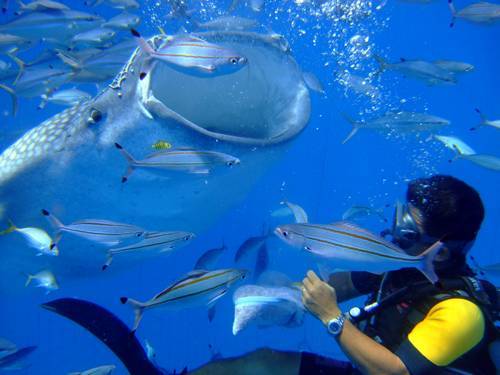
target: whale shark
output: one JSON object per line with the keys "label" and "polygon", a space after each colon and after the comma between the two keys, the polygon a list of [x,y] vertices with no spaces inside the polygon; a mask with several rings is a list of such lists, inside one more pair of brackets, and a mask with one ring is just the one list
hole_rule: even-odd
{"label": "whale shark", "polygon": [[[65,222],[73,222],[80,219],[95,218],[124,222],[157,231],[182,230],[198,234],[205,230],[237,203],[242,201],[255,183],[270,167],[281,159],[290,146],[291,142],[308,124],[311,110],[310,96],[299,66],[293,57],[284,38],[251,32],[235,31],[194,32],[195,37],[239,51],[249,61],[242,69],[230,74],[203,77],[187,74],[160,61],[152,62],[141,48],[136,49],[112,82],[95,97],[58,113],[27,132],[0,154],[0,199],[5,211],[4,219],[10,219],[18,225],[44,228],[50,233],[50,228],[40,212],[45,208]],[[0,237],[2,256],[0,267],[3,291],[21,289],[25,283],[19,272],[33,272],[42,267],[51,269],[63,285],[65,280],[99,273],[108,250],[78,238],[64,237],[59,244],[61,254],[56,257],[37,257],[25,249],[25,244],[15,235]],[[236,168],[225,168],[209,174],[189,174],[175,173],[159,176],[138,171],[125,185],[120,181],[126,163],[114,145],[118,142],[134,155],[141,157],[151,152],[151,146],[159,139],[167,140],[177,148],[199,149],[227,153],[242,161]],[[169,38],[161,33],[146,40],[153,49],[160,49]],[[112,272],[135,263],[137,259],[124,257],[115,263]],[[148,75],[142,74],[147,63]]]}

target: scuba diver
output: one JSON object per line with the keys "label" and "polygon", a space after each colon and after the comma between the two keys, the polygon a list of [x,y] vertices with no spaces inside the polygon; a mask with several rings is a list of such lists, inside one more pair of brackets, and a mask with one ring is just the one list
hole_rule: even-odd
{"label": "scuba diver", "polygon": [[[404,269],[379,275],[362,272],[340,272],[331,274],[326,283],[310,270],[302,283],[302,296],[305,307],[323,323],[350,361],[341,361],[306,352],[281,351],[265,348],[236,357],[215,360],[196,369],[189,369],[190,374],[387,374],[495,374],[500,366],[499,329],[494,323],[500,319],[499,290],[489,282],[477,279],[466,261],[467,253],[474,243],[484,217],[484,209],[480,196],[472,187],[451,176],[436,175],[410,182],[406,193],[406,204],[397,204],[392,228],[383,232],[407,254],[417,255],[430,245],[439,240],[445,245],[433,261],[439,280],[434,286],[416,270]],[[127,326],[110,312],[90,302],[73,299],[60,299],[41,306],[71,319],[84,327],[104,342],[122,361],[130,373],[135,375],[164,374],[168,372],[155,366],[147,357],[141,345]],[[362,295],[369,295],[366,305],[342,312],[338,303]]]}

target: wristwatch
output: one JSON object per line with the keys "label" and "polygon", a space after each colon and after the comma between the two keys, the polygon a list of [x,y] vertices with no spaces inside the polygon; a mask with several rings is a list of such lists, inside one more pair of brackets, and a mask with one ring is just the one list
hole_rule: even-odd
{"label": "wristwatch", "polygon": [[328,321],[327,325],[327,329],[330,334],[334,336],[338,336],[342,331],[343,327],[344,327],[345,319],[344,315],[341,312],[339,316]]}

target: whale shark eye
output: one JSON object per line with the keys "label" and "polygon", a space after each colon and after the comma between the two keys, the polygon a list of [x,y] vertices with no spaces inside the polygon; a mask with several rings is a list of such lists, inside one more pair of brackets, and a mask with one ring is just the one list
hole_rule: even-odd
{"label": "whale shark eye", "polygon": [[95,109],[92,109],[89,117],[88,122],[94,124],[99,122],[102,118],[102,114],[99,110]]}

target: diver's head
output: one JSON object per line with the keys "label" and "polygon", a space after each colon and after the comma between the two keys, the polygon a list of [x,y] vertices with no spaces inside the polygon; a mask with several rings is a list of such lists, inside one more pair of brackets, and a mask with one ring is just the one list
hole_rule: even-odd
{"label": "diver's head", "polygon": [[420,254],[423,250],[436,241],[441,240],[445,245],[443,249],[436,257],[436,261],[447,267],[454,265],[460,266],[465,263],[466,255],[477,235],[484,217],[484,209],[482,201],[477,191],[462,181],[453,177],[444,175],[435,175],[428,178],[422,178],[411,181],[408,187],[406,196],[407,204],[397,204],[392,233],[395,242],[408,253],[414,255]]}

